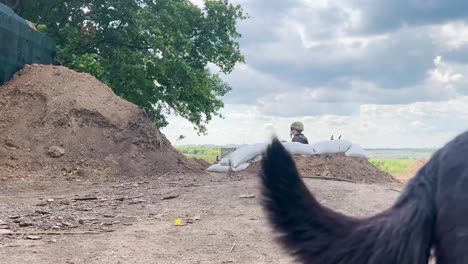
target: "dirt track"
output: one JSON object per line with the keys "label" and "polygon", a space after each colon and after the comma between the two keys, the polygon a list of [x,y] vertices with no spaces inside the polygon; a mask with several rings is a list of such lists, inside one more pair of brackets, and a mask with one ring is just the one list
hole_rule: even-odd
{"label": "dirt track", "polygon": [[[68,183],[44,182],[40,184],[24,182],[3,182],[0,188],[0,225],[8,226],[13,232],[76,232],[92,231],[98,234],[58,235],[46,235],[40,234],[36,236],[0,235],[0,247],[1,263],[33,263],[37,264],[54,263],[239,263],[293,263],[285,253],[276,245],[258,201],[257,179],[228,178],[223,175],[212,175],[189,181],[185,175],[183,180],[174,176],[149,181],[88,183],[84,181]],[[342,212],[359,216],[369,215],[388,207],[395,199],[401,186],[393,184],[372,185],[304,179],[322,203]],[[183,226],[174,226],[173,221],[177,218],[194,221]],[[256,198],[240,198],[240,196],[253,194]],[[95,199],[87,201],[74,201],[84,197]],[[18,226],[21,221],[33,226]],[[167,200],[160,199],[177,196]]]}

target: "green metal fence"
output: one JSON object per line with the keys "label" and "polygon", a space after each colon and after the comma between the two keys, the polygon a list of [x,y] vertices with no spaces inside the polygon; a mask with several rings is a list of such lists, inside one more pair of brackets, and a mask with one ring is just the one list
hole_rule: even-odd
{"label": "green metal fence", "polygon": [[26,64],[52,64],[56,54],[56,50],[54,41],[45,35],[30,28],[26,21],[14,13],[10,8],[5,5],[0,3],[0,84],[1,84],[7,81],[12,77],[14,73],[21,69]]}

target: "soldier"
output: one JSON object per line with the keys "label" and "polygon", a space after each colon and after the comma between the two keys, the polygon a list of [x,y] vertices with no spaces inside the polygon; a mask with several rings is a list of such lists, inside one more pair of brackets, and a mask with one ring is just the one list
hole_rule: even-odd
{"label": "soldier", "polygon": [[292,142],[298,142],[304,144],[309,144],[308,140],[302,133],[302,132],[304,129],[304,125],[300,122],[295,122],[291,124],[290,130],[290,134],[292,138]]}

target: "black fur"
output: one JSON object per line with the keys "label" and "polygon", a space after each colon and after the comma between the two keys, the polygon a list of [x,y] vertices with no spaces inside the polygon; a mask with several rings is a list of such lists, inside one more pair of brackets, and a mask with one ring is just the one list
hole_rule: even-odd
{"label": "black fur", "polygon": [[431,247],[435,248],[437,264],[447,264],[468,263],[468,133],[463,133],[434,154],[430,160],[408,184],[405,190],[391,208],[370,218],[358,219],[335,212],[319,204],[303,183],[292,158],[279,141],[275,139],[268,149],[262,162],[261,178],[265,209],[273,226],[280,234],[279,240],[300,263],[335,264],[343,263],[354,264],[376,263],[383,264],[405,263],[410,264],[426,264],[429,258]]}

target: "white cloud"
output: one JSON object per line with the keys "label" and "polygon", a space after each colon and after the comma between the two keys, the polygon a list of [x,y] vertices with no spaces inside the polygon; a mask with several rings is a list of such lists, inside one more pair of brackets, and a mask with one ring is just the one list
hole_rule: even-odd
{"label": "white cloud", "polygon": [[[468,120],[468,80],[468,15],[461,7],[468,5],[466,1],[448,0],[447,4],[439,0],[421,1],[384,0],[380,1],[349,0],[289,0],[277,1],[255,0],[231,0],[235,4],[240,3],[252,18],[240,23],[239,29],[243,36],[241,48],[246,57],[247,64],[238,66],[231,75],[223,77],[234,89],[225,97],[226,107],[223,111],[224,119],[216,119],[208,127],[209,135],[199,137],[191,130],[192,125],[180,118],[170,117],[171,125],[163,130],[173,142],[179,144],[217,144],[266,142],[275,133],[285,140],[289,137],[289,123],[299,120],[306,124],[306,135],[313,141],[328,139],[331,134],[340,134],[367,147],[428,147],[439,146],[464,129]],[[187,135],[186,139],[174,142],[180,134]],[[202,1],[192,0],[200,5]]]}
{"label": "white cloud", "polygon": [[442,57],[441,56],[437,56],[434,60],[435,68],[429,73],[430,75],[430,80],[436,83],[447,85],[453,84],[459,81],[464,78],[463,74],[455,72],[455,70],[453,66],[442,61]]}
{"label": "white cloud", "polygon": [[433,30],[432,37],[437,45],[441,48],[450,50],[457,49],[461,48],[468,44],[468,23],[461,21],[457,21],[435,26],[434,25]]}

